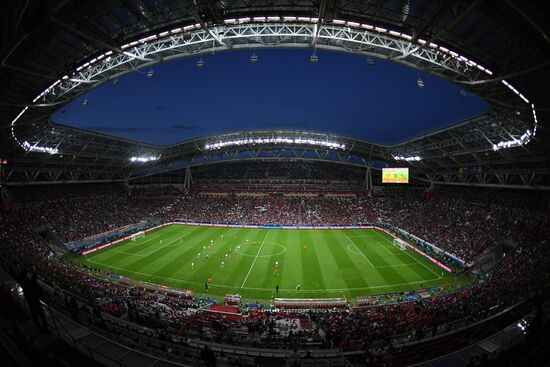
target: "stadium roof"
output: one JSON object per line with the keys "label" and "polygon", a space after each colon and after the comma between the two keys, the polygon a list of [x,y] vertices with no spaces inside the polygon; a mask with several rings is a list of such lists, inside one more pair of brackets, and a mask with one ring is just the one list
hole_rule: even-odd
{"label": "stadium roof", "polygon": [[[402,159],[414,167],[416,177],[430,182],[534,185],[547,182],[549,159],[547,139],[549,54],[548,26],[541,1],[516,4],[509,1],[323,1],[152,1],[144,0],[31,2],[8,2],[2,14],[6,32],[1,42],[0,94],[1,154],[10,158],[7,174],[8,182],[121,180],[217,159],[237,159],[246,154],[259,159],[280,155],[280,148],[295,152],[294,159],[311,154],[314,159],[326,159],[370,165],[375,161],[390,164]],[[53,112],[93,88],[140,68],[149,68],[156,63],[182,57],[230,49],[296,47],[345,52],[387,59],[417,68],[457,84],[488,101],[491,106],[489,114],[394,146],[384,146],[332,135],[295,131],[258,131],[205,138],[163,148],[55,125],[49,119]],[[215,144],[217,149],[206,149]]]}
{"label": "stadium roof", "polygon": [[[204,67],[195,67],[200,57],[191,57],[154,66],[152,77],[147,77],[146,71],[132,73],[112,83],[106,83],[63,107],[51,117],[57,123],[157,145],[175,144],[190,139],[230,132],[263,129],[295,129],[324,132],[354,137],[377,143],[393,144],[488,112],[488,105],[478,96],[466,94],[459,86],[426,73],[419,74],[416,69],[377,59],[372,67],[366,58],[348,54],[316,51],[321,61],[314,65],[309,62],[312,50],[264,49],[226,52],[203,56]],[[417,88],[418,77],[425,83],[424,89]],[[249,61],[253,54],[255,62]]]}

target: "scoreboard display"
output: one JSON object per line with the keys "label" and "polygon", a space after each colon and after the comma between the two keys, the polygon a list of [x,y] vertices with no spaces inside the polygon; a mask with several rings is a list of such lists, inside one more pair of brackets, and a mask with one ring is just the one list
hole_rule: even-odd
{"label": "scoreboard display", "polygon": [[382,168],[382,183],[409,183],[409,168]]}

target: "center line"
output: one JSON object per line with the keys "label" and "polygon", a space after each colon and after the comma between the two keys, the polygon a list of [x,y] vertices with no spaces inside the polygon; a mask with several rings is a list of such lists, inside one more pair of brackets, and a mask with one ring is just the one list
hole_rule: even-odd
{"label": "center line", "polygon": [[262,248],[269,233],[269,230],[267,230],[267,232],[256,255],[252,264],[241,286],[241,288],[243,288],[254,265]]}

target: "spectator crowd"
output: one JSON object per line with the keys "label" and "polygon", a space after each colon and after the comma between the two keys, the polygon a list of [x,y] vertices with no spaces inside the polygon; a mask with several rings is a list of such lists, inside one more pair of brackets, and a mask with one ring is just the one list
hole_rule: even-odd
{"label": "spectator crowd", "polygon": [[[283,345],[295,343],[316,343],[350,350],[364,348],[394,335],[408,335],[419,338],[444,324],[458,320],[480,320],[528,297],[548,284],[550,264],[549,238],[550,232],[548,197],[538,193],[527,194],[510,191],[457,190],[449,189],[426,194],[415,190],[385,190],[370,196],[297,196],[260,193],[245,195],[223,192],[201,192],[185,193],[172,186],[146,186],[133,188],[111,185],[101,187],[75,186],[63,191],[57,190],[39,195],[31,189],[14,192],[15,207],[10,211],[0,212],[0,255],[13,273],[34,267],[41,280],[52,287],[54,295],[63,295],[64,306],[76,319],[82,311],[100,315],[104,313],[164,330],[162,335],[197,336],[215,335],[215,341],[233,342],[240,336],[267,345]],[[46,227],[52,230],[62,242],[72,241],[140,221],[172,218],[217,222],[313,224],[348,224],[381,222],[397,226],[466,260],[473,260],[497,240],[510,240],[519,243],[518,249],[509,255],[478,284],[470,288],[416,301],[341,310],[305,311],[288,311],[254,310],[247,315],[229,316],[199,310],[196,302],[191,299],[158,292],[154,293],[97,277],[99,271],[81,268],[62,262],[34,228]],[[277,325],[282,321],[304,325],[291,332],[281,332]]]}

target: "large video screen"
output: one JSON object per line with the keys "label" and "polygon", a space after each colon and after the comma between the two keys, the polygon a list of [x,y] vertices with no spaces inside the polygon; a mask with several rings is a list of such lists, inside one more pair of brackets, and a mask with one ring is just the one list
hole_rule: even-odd
{"label": "large video screen", "polygon": [[409,168],[382,168],[382,183],[409,183]]}

